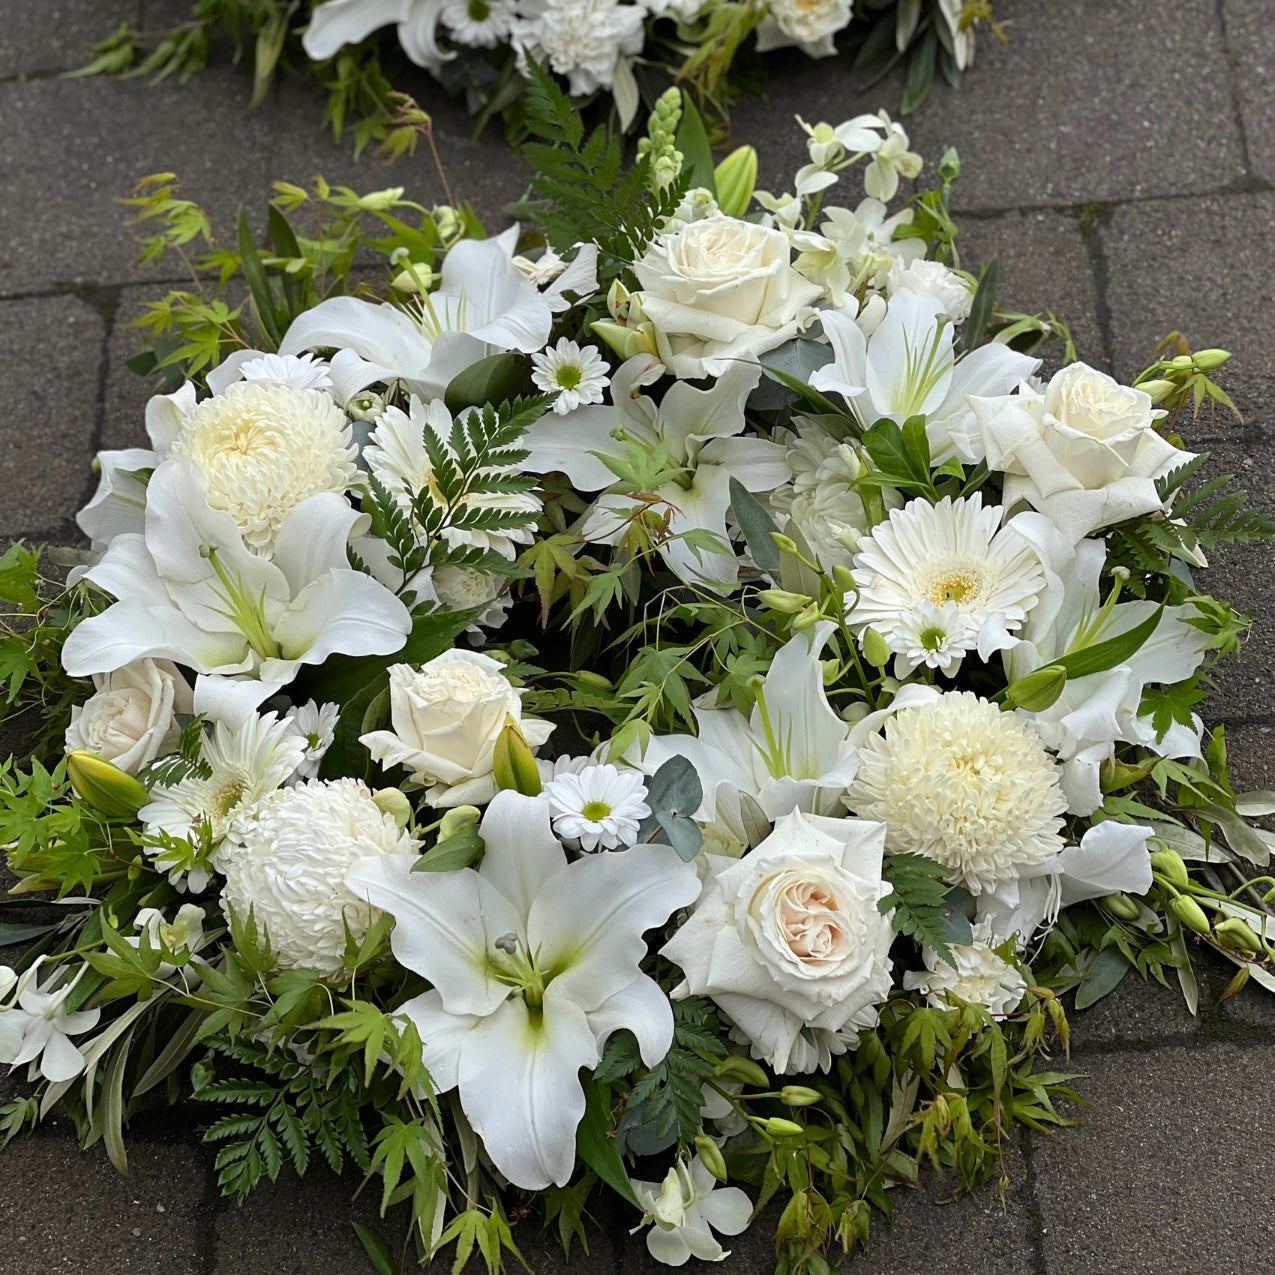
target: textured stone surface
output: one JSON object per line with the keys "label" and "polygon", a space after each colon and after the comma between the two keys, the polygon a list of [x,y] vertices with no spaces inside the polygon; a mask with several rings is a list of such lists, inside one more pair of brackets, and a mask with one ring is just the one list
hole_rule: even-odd
{"label": "textured stone surface", "polygon": [[1275,180],[1275,54],[1270,47],[1269,32],[1271,15],[1268,0],[1221,0],[1227,49],[1232,62],[1232,75],[1239,107],[1239,117],[1253,174],[1267,181]]}
{"label": "textured stone surface", "polygon": [[0,79],[60,73],[77,68],[90,60],[89,48],[115,31],[125,20],[136,26],[142,20],[142,0],[99,0],[88,5],[81,0],[40,0],[40,3],[7,5],[0,33]]}

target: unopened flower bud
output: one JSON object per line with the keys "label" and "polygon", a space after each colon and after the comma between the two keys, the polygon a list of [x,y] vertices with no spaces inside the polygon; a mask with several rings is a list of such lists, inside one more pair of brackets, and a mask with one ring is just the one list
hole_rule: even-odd
{"label": "unopened flower bud", "polygon": [[1136,921],[1141,914],[1137,903],[1126,894],[1122,893],[1114,893],[1101,899],[1100,904],[1107,912],[1121,920],[1130,921]]}
{"label": "unopened flower bud", "polygon": [[1261,954],[1264,950],[1264,946],[1255,932],[1242,919],[1235,917],[1228,917],[1218,922],[1214,930],[1215,937],[1222,946],[1232,950],[1241,951],[1251,955]]}
{"label": "unopened flower bud", "polygon": [[390,287],[396,291],[408,294],[417,294],[430,290],[436,277],[428,265],[414,264],[403,270],[391,280]]}
{"label": "unopened flower bud", "polygon": [[387,211],[402,200],[405,188],[397,187],[369,193],[357,199],[357,205],[361,210],[370,211]]}
{"label": "unopened flower bud", "polygon": [[790,537],[782,533],[776,532],[771,532],[771,538],[774,544],[779,548],[781,552],[794,556],[798,555],[799,551],[796,542]]}
{"label": "unopened flower bud", "polygon": [[769,1078],[764,1070],[755,1061],[740,1054],[730,1054],[716,1064],[716,1073],[720,1078],[738,1081],[764,1089],[769,1087]]}
{"label": "unopened flower bud", "polygon": [[461,805],[450,809],[443,815],[439,827],[439,841],[445,840],[455,835],[467,826],[477,824],[481,817],[481,810],[471,805]]}
{"label": "unopened flower bud", "polygon": [[107,818],[134,819],[141,807],[149,802],[149,793],[145,785],[96,753],[86,750],[74,750],[67,757],[67,774],[76,792],[86,804]]}
{"label": "unopened flower bud", "polygon": [[447,205],[434,206],[431,212],[431,216],[438,233],[444,244],[448,244],[464,235],[464,224],[462,219],[455,208]]}
{"label": "unopened flower bud", "polygon": [[782,589],[767,589],[759,592],[757,596],[761,604],[774,611],[787,614],[795,614],[808,606],[813,601],[809,595],[790,592]]}
{"label": "unopened flower bud", "polygon": [[381,812],[392,817],[400,830],[406,829],[412,819],[412,807],[407,797],[399,789],[387,788],[375,791],[372,795],[373,802]]}
{"label": "unopened flower bud", "polygon": [[351,420],[365,422],[374,422],[382,416],[385,410],[384,399],[378,394],[372,391],[365,390],[353,396],[346,405],[345,411]]}
{"label": "unopened flower bud", "polygon": [[1177,390],[1178,386],[1173,381],[1165,379],[1153,379],[1139,384],[1136,388],[1149,396],[1154,404],[1161,403]]}
{"label": "unopened flower bud", "polygon": [[802,1107],[813,1105],[821,1101],[822,1095],[805,1085],[784,1085],[779,1094],[780,1101],[789,1106]]}
{"label": "unopened flower bud", "polygon": [[1197,351],[1192,357],[1196,368],[1202,371],[1212,371],[1229,362],[1232,356],[1228,351],[1215,348]]}
{"label": "unopened flower bud", "polygon": [[536,796],[541,792],[542,784],[534,755],[513,716],[507,716],[505,724],[496,741],[493,754],[493,776],[498,787],[515,791],[527,796]]}
{"label": "unopened flower bud", "polygon": [[802,632],[814,626],[823,618],[822,612],[817,602],[811,601],[803,610],[792,619],[791,628],[796,632]]}
{"label": "unopened flower bud", "polygon": [[884,669],[889,663],[892,653],[884,636],[876,629],[870,626],[865,629],[860,638],[860,644],[864,657],[871,666],[878,669]]}
{"label": "unopened flower bud", "polygon": [[1006,702],[1010,707],[1023,709],[1028,712],[1043,712],[1055,704],[1064,690],[1067,679],[1066,669],[1057,665],[1046,665],[1016,680],[1006,688]]}
{"label": "unopened flower bud", "polygon": [[1194,361],[1192,355],[1179,355],[1171,359],[1166,361],[1166,365],[1174,370],[1187,371],[1191,369]]}
{"label": "unopened flower bud", "polygon": [[721,212],[729,216],[739,218],[746,212],[754,191],[758,168],[758,158],[756,150],[752,146],[746,145],[737,148],[716,166],[715,172],[716,198]]}
{"label": "unopened flower bud", "polygon": [[764,1130],[769,1136],[778,1138],[787,1137],[800,1137],[805,1135],[806,1131],[804,1126],[796,1122],[780,1117],[769,1117],[764,1123]]}
{"label": "unopened flower bud", "polygon": [[630,291],[617,279],[610,286],[607,296],[607,303],[608,311],[616,322],[626,324],[629,315],[630,301]]}
{"label": "unopened flower bud", "polygon": [[1150,860],[1152,868],[1163,876],[1177,889],[1183,890],[1189,888],[1189,875],[1184,861],[1179,853],[1170,848],[1151,853]]}
{"label": "unopened flower bud", "polygon": [[1177,895],[1169,900],[1169,908],[1182,924],[1199,934],[1207,935],[1211,932],[1208,919],[1201,907],[1190,895]]}
{"label": "unopened flower bud", "polygon": [[832,573],[832,578],[835,585],[843,594],[858,590],[852,572],[844,564],[838,563],[833,566]]}
{"label": "unopened flower bud", "polygon": [[712,1138],[702,1134],[694,1139],[694,1144],[701,1162],[717,1181],[725,1184],[728,1180],[728,1173],[724,1158],[719,1148]]}
{"label": "unopened flower bud", "polygon": [[592,670],[579,670],[574,675],[581,684],[601,690],[614,690],[614,683],[603,675]]}

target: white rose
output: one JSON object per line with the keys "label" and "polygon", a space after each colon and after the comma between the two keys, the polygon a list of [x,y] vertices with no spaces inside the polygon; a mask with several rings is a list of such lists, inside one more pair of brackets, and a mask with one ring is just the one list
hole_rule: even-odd
{"label": "white rose", "polygon": [[792,266],[790,244],[785,233],[718,213],[691,223],[672,234],[663,234],[634,267],[642,288],[640,302],[645,318],[655,326],[660,357],[674,375],[683,379],[723,375],[732,359],[753,359],[793,336],[811,315],[811,305],[821,294],[821,288],[802,277]]}
{"label": "white rose", "polygon": [[180,734],[174,715],[193,712],[191,688],[171,661],[147,659],[132,663],[110,673],[94,675],[96,693],[83,705],[74,709],[65,737],[66,751],[89,750],[134,776],[158,756],[175,750]]}
{"label": "white rose", "polygon": [[375,731],[359,737],[374,759],[386,766],[403,765],[414,780],[429,786],[427,798],[436,808],[487,802],[494,795],[493,756],[495,744],[509,716],[517,723],[532,749],[545,742],[553,728],[549,722],[523,717],[519,691],[510,685],[498,660],[476,652],[453,648],[418,669],[400,663],[389,668],[392,731]]}
{"label": "white rose", "polygon": [[1024,384],[1011,396],[969,399],[986,444],[988,467],[1006,473],[1005,507],[1024,502],[1046,515],[1073,544],[1095,530],[1163,508],[1154,481],[1194,457],[1174,447],[1153,429],[1157,415],[1146,392],[1121,385],[1111,377],[1077,362],[1057,372],[1041,394]]}
{"label": "white rose", "polygon": [[769,837],[740,860],[708,856],[710,876],[693,913],[661,951],[682,968],[685,978],[672,995],[709,995],[749,1039],[754,1054],[781,1072],[794,1070],[795,1059],[809,1057],[811,1036],[870,1027],[891,987],[889,951],[894,932],[876,905],[888,890],[880,875],[886,828],[882,824],[852,819],[833,819],[794,812],[780,819]]}
{"label": "white rose", "polygon": [[795,45],[812,57],[830,56],[836,53],[833,36],[848,25],[853,15],[853,0],[769,0],[769,11],[757,31],[757,47],[759,52]]}

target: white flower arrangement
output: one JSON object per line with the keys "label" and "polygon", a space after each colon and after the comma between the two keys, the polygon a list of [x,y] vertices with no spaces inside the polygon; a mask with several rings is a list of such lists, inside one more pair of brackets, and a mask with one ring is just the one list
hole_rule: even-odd
{"label": "white flower arrangement", "polygon": [[[1225,354],[1183,352],[1124,385],[1074,359],[1042,385],[1035,356],[996,337],[1046,337],[1054,324],[999,326],[986,283],[961,271],[941,196],[893,210],[884,202],[915,167],[905,131],[886,115],[805,127],[807,157],[786,193],[754,196],[756,155],[683,155],[675,144],[682,97],[666,95],[621,198],[581,157],[621,164],[618,138],[576,136],[567,99],[543,83],[536,193],[546,242],[484,237],[467,213],[411,205],[399,192],[314,198],[358,245],[378,244],[391,275],[377,301],[345,294],[346,274],[309,287],[308,258],[258,260],[251,306],[229,331],[187,300],[186,383],[149,404],[149,447],[106,453],[81,525],[91,545],[65,593],[39,597],[36,554],[11,549],[4,583],[34,624],[22,658],[62,750],[0,774],[0,836],[20,897],[46,891],[61,901],[32,906],[41,945],[0,978],[0,1058],[43,1088],[0,1112],[13,1134],[67,1098],[122,1164],[121,1118],[136,1085],[231,1105],[209,1129],[229,1194],[315,1154],[384,1174],[384,1198],[405,1198],[423,1254],[478,1233],[488,1251],[516,1251],[501,1192],[548,1190],[577,1209],[594,1183],[626,1200],[658,1261],[726,1260],[762,1183],[802,1183],[788,1205],[803,1250],[834,1254],[866,1236],[866,1205],[934,1157],[968,1166],[962,1188],[998,1171],[1006,1120],[1026,1092],[1065,1092],[1048,1051],[1065,1046],[1063,994],[1109,990],[1112,963],[1183,980],[1197,939],[1275,990],[1272,915],[1245,884],[1263,870],[1274,840],[1247,819],[1275,810],[1275,794],[1232,791],[1223,737],[1200,719],[1212,668],[1238,648],[1247,622],[1195,580],[1215,544],[1275,536],[1275,525],[1212,483],[1190,495],[1203,464],[1175,434]],[[423,2],[394,11],[424,56],[439,26],[499,40],[524,10]],[[856,165],[872,197],[835,202]],[[815,47],[826,5],[795,30]],[[938,1124],[959,1091],[965,1117]]]}

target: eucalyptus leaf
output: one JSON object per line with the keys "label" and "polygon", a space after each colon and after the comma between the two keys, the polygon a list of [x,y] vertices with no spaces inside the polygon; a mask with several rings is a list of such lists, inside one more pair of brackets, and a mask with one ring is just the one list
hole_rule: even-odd
{"label": "eucalyptus leaf", "polygon": [[1235,797],[1235,807],[1236,813],[1245,818],[1254,818],[1275,814],[1275,791],[1267,790],[1256,790],[1239,794]]}
{"label": "eucalyptus leaf", "polygon": [[680,814],[662,814],[659,818],[659,825],[665,834],[669,843],[683,861],[690,862],[695,858],[702,844],[702,833],[698,826],[692,819]]}
{"label": "eucalyptus leaf", "polygon": [[675,815],[693,816],[703,801],[702,785],[697,772],[689,760],[680,754],[671,757],[658,768],[647,784],[647,802],[652,812],[639,827],[639,840],[648,840],[657,829],[664,826],[664,820]]}
{"label": "eucalyptus leaf", "polygon": [[1077,1011],[1087,1008],[1114,990],[1133,967],[1127,959],[1114,946],[1100,951],[1086,972],[1084,980],[1077,989],[1075,1003]]}
{"label": "eucalyptus leaf", "polygon": [[733,475],[729,481],[729,492],[732,509],[743,532],[750,553],[760,569],[772,574],[778,571],[780,563],[780,554],[771,536],[778,530],[770,516],[760,503]]}

